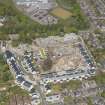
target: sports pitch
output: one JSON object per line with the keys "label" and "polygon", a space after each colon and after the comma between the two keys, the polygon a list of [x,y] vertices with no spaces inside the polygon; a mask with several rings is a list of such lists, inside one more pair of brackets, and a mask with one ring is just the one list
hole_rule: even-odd
{"label": "sports pitch", "polygon": [[50,12],[57,17],[58,17],[65,20],[69,18],[71,15],[72,17],[72,13],[60,7],[54,9]]}

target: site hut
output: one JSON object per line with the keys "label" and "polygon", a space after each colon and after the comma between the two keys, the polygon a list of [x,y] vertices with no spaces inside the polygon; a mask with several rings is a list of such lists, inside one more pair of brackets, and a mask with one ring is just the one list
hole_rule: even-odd
{"label": "site hut", "polygon": [[70,77],[64,74],[64,75],[50,74],[46,75],[44,75],[43,79],[42,77],[42,81],[39,81],[43,84],[46,84],[51,82],[56,83],[66,81],[66,79],[69,79],[70,81]]}
{"label": "site hut", "polygon": [[48,54],[47,50],[46,50],[43,48],[41,48],[39,52],[40,58],[42,59],[46,59],[47,58],[47,54]]}

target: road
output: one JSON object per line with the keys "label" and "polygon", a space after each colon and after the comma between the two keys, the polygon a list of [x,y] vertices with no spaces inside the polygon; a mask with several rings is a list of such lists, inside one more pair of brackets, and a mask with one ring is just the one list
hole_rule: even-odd
{"label": "road", "polygon": [[41,105],[47,105],[47,103],[45,99],[45,95],[42,91],[39,83],[38,82],[36,89],[37,87],[37,89],[40,94],[41,101]]}

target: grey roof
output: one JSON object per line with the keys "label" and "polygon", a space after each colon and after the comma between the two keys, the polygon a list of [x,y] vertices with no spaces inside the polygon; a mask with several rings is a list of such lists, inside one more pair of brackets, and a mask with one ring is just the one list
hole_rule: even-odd
{"label": "grey roof", "polygon": [[84,57],[86,62],[86,63],[90,65],[90,67],[94,67],[93,64],[92,60],[88,54],[85,49],[82,45],[83,44],[80,44],[78,45],[81,53]]}
{"label": "grey roof", "polygon": [[[54,81],[60,81],[67,80],[68,78],[68,80],[72,79],[76,79],[83,78],[85,76],[89,76],[90,75],[87,71],[89,70],[79,70],[71,71],[71,73],[70,70],[69,70],[65,71],[62,75],[59,75],[59,73],[53,75],[53,74],[50,76],[49,77],[47,73],[47,75],[42,75],[42,81],[45,82],[49,82],[49,80]],[[68,71],[69,71],[68,73],[67,71]]]}
{"label": "grey roof", "polygon": [[33,84],[27,81],[25,81],[23,85],[28,88],[30,88],[32,85]]}
{"label": "grey roof", "polygon": [[36,69],[34,68],[32,63],[29,57],[27,56],[24,57],[24,58],[26,61],[29,67],[30,69],[31,67],[32,72],[36,71]]}
{"label": "grey roof", "polygon": [[25,79],[21,76],[19,76],[16,78],[17,82],[21,83],[25,81]]}
{"label": "grey roof", "polygon": [[9,58],[13,57],[13,55],[8,49],[7,51],[6,49],[5,54],[6,59],[11,59]]}
{"label": "grey roof", "polygon": [[19,68],[14,60],[12,60],[11,63],[11,65],[13,69],[16,74],[17,75],[21,74],[21,72],[20,68]]}
{"label": "grey roof", "polygon": [[[16,62],[15,59],[14,54],[8,50],[6,50],[4,55],[6,59],[9,59],[10,65],[14,71],[16,75],[22,74],[21,73],[21,71]],[[10,59],[13,57],[14,59]]]}

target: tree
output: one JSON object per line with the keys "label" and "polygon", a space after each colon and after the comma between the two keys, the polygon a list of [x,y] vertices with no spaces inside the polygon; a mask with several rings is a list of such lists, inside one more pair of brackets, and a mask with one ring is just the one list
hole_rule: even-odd
{"label": "tree", "polygon": [[47,70],[46,71],[51,69],[52,65],[52,60],[50,58],[49,56],[47,59],[46,58],[42,66],[43,70]]}

